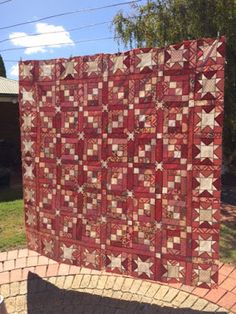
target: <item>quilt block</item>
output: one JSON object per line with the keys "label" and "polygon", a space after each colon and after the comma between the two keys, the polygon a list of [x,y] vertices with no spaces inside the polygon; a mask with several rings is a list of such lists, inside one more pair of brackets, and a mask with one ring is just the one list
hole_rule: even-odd
{"label": "quilt block", "polygon": [[29,248],[58,261],[100,270],[165,282],[183,283],[207,288],[216,286],[218,277],[220,203],[220,179],[224,86],[224,38],[187,41],[164,48],[140,48],[117,54],[107,54],[40,61],[20,61],[20,113],[25,214],[26,229]]}

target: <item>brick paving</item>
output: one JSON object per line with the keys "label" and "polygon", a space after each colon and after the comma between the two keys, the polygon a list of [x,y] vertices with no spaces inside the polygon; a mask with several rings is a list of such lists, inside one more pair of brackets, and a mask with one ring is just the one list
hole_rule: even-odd
{"label": "brick paving", "polygon": [[54,313],[115,313],[119,314],[126,313],[209,313],[236,313],[236,267],[226,264],[220,264],[220,284],[218,288],[210,290],[178,284],[165,285],[161,283],[137,279],[99,271],[58,263],[27,249],[21,249],[7,252],[0,252],[0,292],[4,297],[8,313],[22,314],[27,313],[41,314]]}

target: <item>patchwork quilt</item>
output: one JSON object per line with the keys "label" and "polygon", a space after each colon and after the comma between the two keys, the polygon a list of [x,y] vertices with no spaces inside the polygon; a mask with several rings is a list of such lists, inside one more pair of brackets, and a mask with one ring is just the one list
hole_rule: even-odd
{"label": "patchwork quilt", "polygon": [[144,48],[116,54],[105,54],[40,61],[20,61],[20,113],[25,215],[26,229],[29,248],[60,262],[147,279],[206,287],[216,287],[218,277],[220,202],[221,144],[222,136],[225,47],[224,38],[187,41],[163,48]]}

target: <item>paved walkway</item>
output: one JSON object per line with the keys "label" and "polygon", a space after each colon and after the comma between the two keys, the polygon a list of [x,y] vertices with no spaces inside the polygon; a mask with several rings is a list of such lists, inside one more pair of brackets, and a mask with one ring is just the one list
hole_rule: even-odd
{"label": "paved walkway", "polygon": [[21,249],[5,252],[0,252],[0,292],[5,298],[5,303],[9,313],[25,314],[72,313],[114,313],[118,314],[127,313],[215,313],[236,313],[236,268],[226,264],[220,264],[220,283],[219,288],[211,290],[196,288],[178,284],[167,285],[155,282],[120,276],[113,274],[58,263],[27,249]]}

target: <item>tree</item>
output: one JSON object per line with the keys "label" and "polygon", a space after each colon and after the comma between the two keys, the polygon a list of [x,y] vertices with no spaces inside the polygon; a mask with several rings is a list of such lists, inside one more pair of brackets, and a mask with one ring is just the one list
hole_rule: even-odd
{"label": "tree", "polygon": [[133,11],[130,15],[126,15],[121,11],[116,14],[113,20],[115,32],[115,36],[119,42],[123,42],[126,47],[141,47],[162,46],[179,42],[188,39],[195,39],[203,37],[217,37],[217,34],[225,35],[227,40],[227,53],[226,57],[227,63],[225,69],[225,103],[223,145],[224,158],[228,161],[232,161],[234,154],[236,158],[236,0],[155,0],[150,0],[144,5],[133,5]]}
{"label": "tree", "polygon": [[6,77],[6,71],[4,63],[1,54],[0,57],[0,76],[2,77]]}

